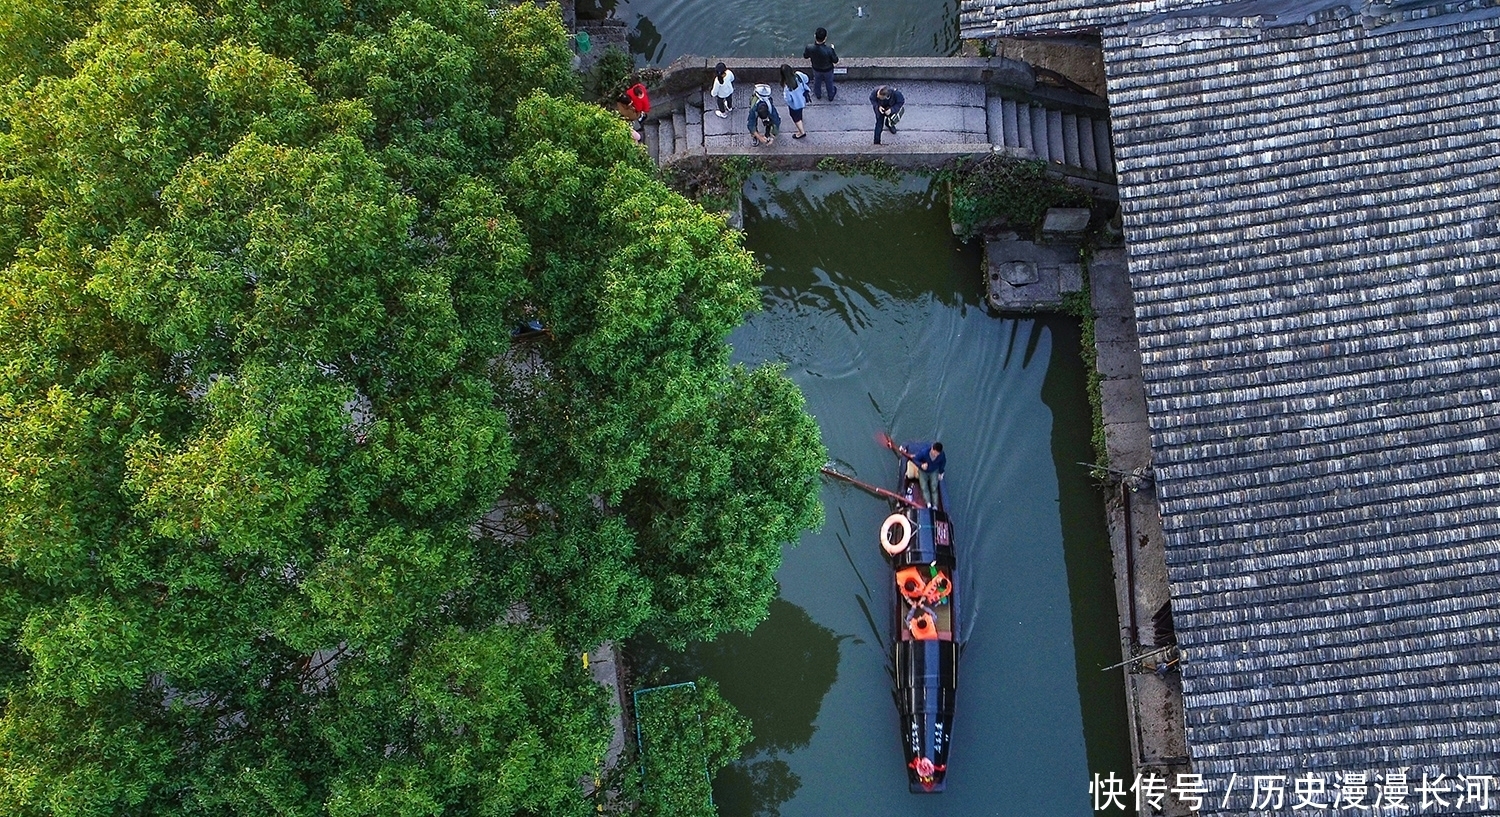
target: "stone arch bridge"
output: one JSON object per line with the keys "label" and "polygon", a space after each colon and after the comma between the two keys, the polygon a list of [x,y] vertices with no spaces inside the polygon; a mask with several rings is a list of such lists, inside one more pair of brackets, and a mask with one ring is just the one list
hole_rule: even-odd
{"label": "stone arch bridge", "polygon": [[[956,157],[997,153],[1046,161],[1059,173],[1112,199],[1116,182],[1107,103],[1100,97],[1024,62],[1003,58],[844,58],[839,65],[837,101],[811,100],[805,112],[806,139],[795,140],[779,89],[779,65],[786,63],[811,75],[803,58],[724,59],[736,76],[733,112],[725,119],[713,115],[714,103],[707,93],[716,59],[686,56],[670,64],[657,86],[642,134],[649,153],[660,164],[711,157],[749,155],[775,170],[809,169],[825,156],[846,159],[881,158],[899,167],[932,166]],[[773,99],[782,115],[782,135],[770,146],[756,145],[745,126],[754,83],[773,85]],[[896,134],[884,134],[882,145],[873,145],[874,116],[868,99],[872,90],[883,83],[901,89],[907,108]]]}

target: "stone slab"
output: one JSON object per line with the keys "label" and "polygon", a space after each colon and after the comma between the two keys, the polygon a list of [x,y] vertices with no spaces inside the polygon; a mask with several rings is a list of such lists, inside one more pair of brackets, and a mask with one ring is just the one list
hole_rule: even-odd
{"label": "stone slab", "polygon": [[[1039,277],[1035,264],[1031,261],[1021,260],[1008,261],[991,259],[990,266],[992,272],[998,274],[1001,281],[1015,287],[1019,287],[1036,283]],[[1005,246],[997,241],[994,246]]]}
{"label": "stone slab", "polygon": [[1096,313],[1095,322],[1095,335],[1096,343],[1118,343],[1137,350],[1135,357],[1139,358],[1137,330],[1133,314],[1116,312]]}
{"label": "stone slab", "polygon": [[1092,211],[1087,208],[1068,208],[1054,207],[1047,210],[1044,216],[1042,227],[1043,232],[1062,233],[1079,233],[1086,229],[1092,217]]}
{"label": "stone slab", "polygon": [[655,160],[660,161],[659,123],[647,121],[642,129],[643,141],[647,148],[648,154]]}
{"label": "stone slab", "polygon": [[1101,385],[1106,423],[1147,423],[1147,413],[1144,392],[1141,380],[1134,378],[1102,380]]}
{"label": "stone slab", "polygon": [[1111,315],[1136,315],[1136,297],[1130,287],[1130,276],[1125,269],[1125,264],[1117,264],[1108,258],[1101,259],[1103,251],[1094,256],[1094,261],[1089,262],[1089,286],[1095,312]]}
{"label": "stone slab", "polygon": [[1105,424],[1106,450],[1111,467],[1127,472],[1150,465],[1150,426],[1144,422],[1113,422]]}
{"label": "stone slab", "polygon": [[1097,369],[1103,379],[1142,378],[1142,364],[1138,347],[1135,341],[1097,341],[1097,324],[1096,327]]}
{"label": "stone slab", "polygon": [[1083,287],[1083,273],[1081,264],[1068,264],[1059,266],[1059,289],[1061,293],[1068,294],[1080,292]]}

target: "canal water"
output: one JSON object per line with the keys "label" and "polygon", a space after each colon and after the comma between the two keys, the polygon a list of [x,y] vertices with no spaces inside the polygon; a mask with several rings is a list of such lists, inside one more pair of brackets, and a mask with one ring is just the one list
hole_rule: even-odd
{"label": "canal water", "polygon": [[580,16],[612,16],[625,22],[629,29],[631,50],[647,63],[665,64],[681,55],[757,57],[801,54],[804,46],[812,41],[815,28],[824,27],[840,56],[948,56],[958,48],[958,0],[850,0],[846,2],[810,3],[805,0],[578,0],[577,9]]}
{"label": "canal water", "polygon": [[825,174],[786,174],[772,181],[756,176],[746,187],[746,244],[766,266],[764,308],[730,338],[738,360],[781,362],[803,390],[831,455],[843,470],[885,487],[895,479],[896,458],[876,444],[876,432],[889,431],[899,439],[942,439],[949,457],[947,485],[960,561],[964,645],[947,792],[933,797],[908,794],[891,689],[887,625],[892,588],[876,535],[888,505],[845,485],[824,484],[825,527],[785,550],[779,598],[758,630],[672,653],[638,643],[632,656],[640,683],[667,683],[705,675],[716,678],[726,698],[753,720],[756,739],[745,759],[720,774],[714,790],[721,815],[891,815],[1091,815],[1087,786],[1091,772],[1129,772],[1123,693],[1118,672],[1099,672],[1119,658],[1118,633],[1102,499],[1078,461],[1090,461],[1090,417],[1076,321],[1067,318],[999,319],[982,310],[979,249],[957,243],[948,229],[943,188],[920,176],[893,182]]}

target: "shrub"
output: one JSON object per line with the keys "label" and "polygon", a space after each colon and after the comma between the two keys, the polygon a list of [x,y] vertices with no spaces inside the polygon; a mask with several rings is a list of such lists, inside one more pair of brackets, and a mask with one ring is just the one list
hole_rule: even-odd
{"label": "shrub", "polygon": [[1060,206],[1087,206],[1091,199],[1086,192],[1048,175],[1046,163],[1034,160],[1024,160],[997,154],[971,164],[961,164],[953,173],[953,188],[950,218],[962,238],[967,241],[989,224],[1001,222],[1018,231],[1028,233],[1035,232],[1048,208]]}
{"label": "shrub", "polygon": [[723,699],[712,681],[701,678],[696,682],[641,690],[635,696],[637,725],[642,764],[641,814],[647,817],[715,817],[710,781],[718,771],[738,758],[741,749],[751,738],[749,723]]}

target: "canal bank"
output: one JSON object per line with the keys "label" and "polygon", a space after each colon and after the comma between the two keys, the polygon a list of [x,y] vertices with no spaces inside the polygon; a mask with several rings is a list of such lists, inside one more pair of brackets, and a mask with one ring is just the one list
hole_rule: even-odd
{"label": "canal bank", "polygon": [[[1094,473],[1105,496],[1118,619],[1121,661],[1107,671],[1122,674],[1129,721],[1131,760],[1130,769],[1093,769],[1095,803],[1110,802],[1110,794],[1123,794],[1118,802],[1137,803],[1130,789],[1136,777],[1156,776],[1174,785],[1178,775],[1191,773],[1185,735],[1181,665],[1184,658],[1176,647],[1161,521],[1157,503],[1139,341],[1125,251],[1111,220],[1087,239],[1082,236],[1089,220],[1087,211],[1053,209],[1043,223],[1072,224],[1074,233],[1054,232],[1051,240],[1025,241],[1012,232],[989,235],[986,240],[985,273],[990,307],[1006,314],[1048,313],[1062,308],[1071,293],[1087,287],[1102,443]],[[1159,811],[1140,807],[1140,814],[1188,815],[1190,809],[1168,792]],[[1102,239],[1111,246],[1092,247]],[[1091,251],[1079,253],[1085,241]]]}
{"label": "canal bank", "polygon": [[[1136,334],[1134,304],[1123,247],[1097,251],[1088,271],[1106,448],[1111,470],[1104,478],[1121,638],[1121,659],[1134,659],[1112,672],[1123,672],[1130,720],[1132,775],[1154,775],[1175,783],[1177,774],[1191,773],[1185,736],[1180,661],[1171,614],[1164,539],[1156,500],[1139,342]],[[1139,809],[1140,814],[1188,815],[1191,810],[1169,794],[1161,812]],[[1128,790],[1132,780],[1124,779],[1121,787]]]}

